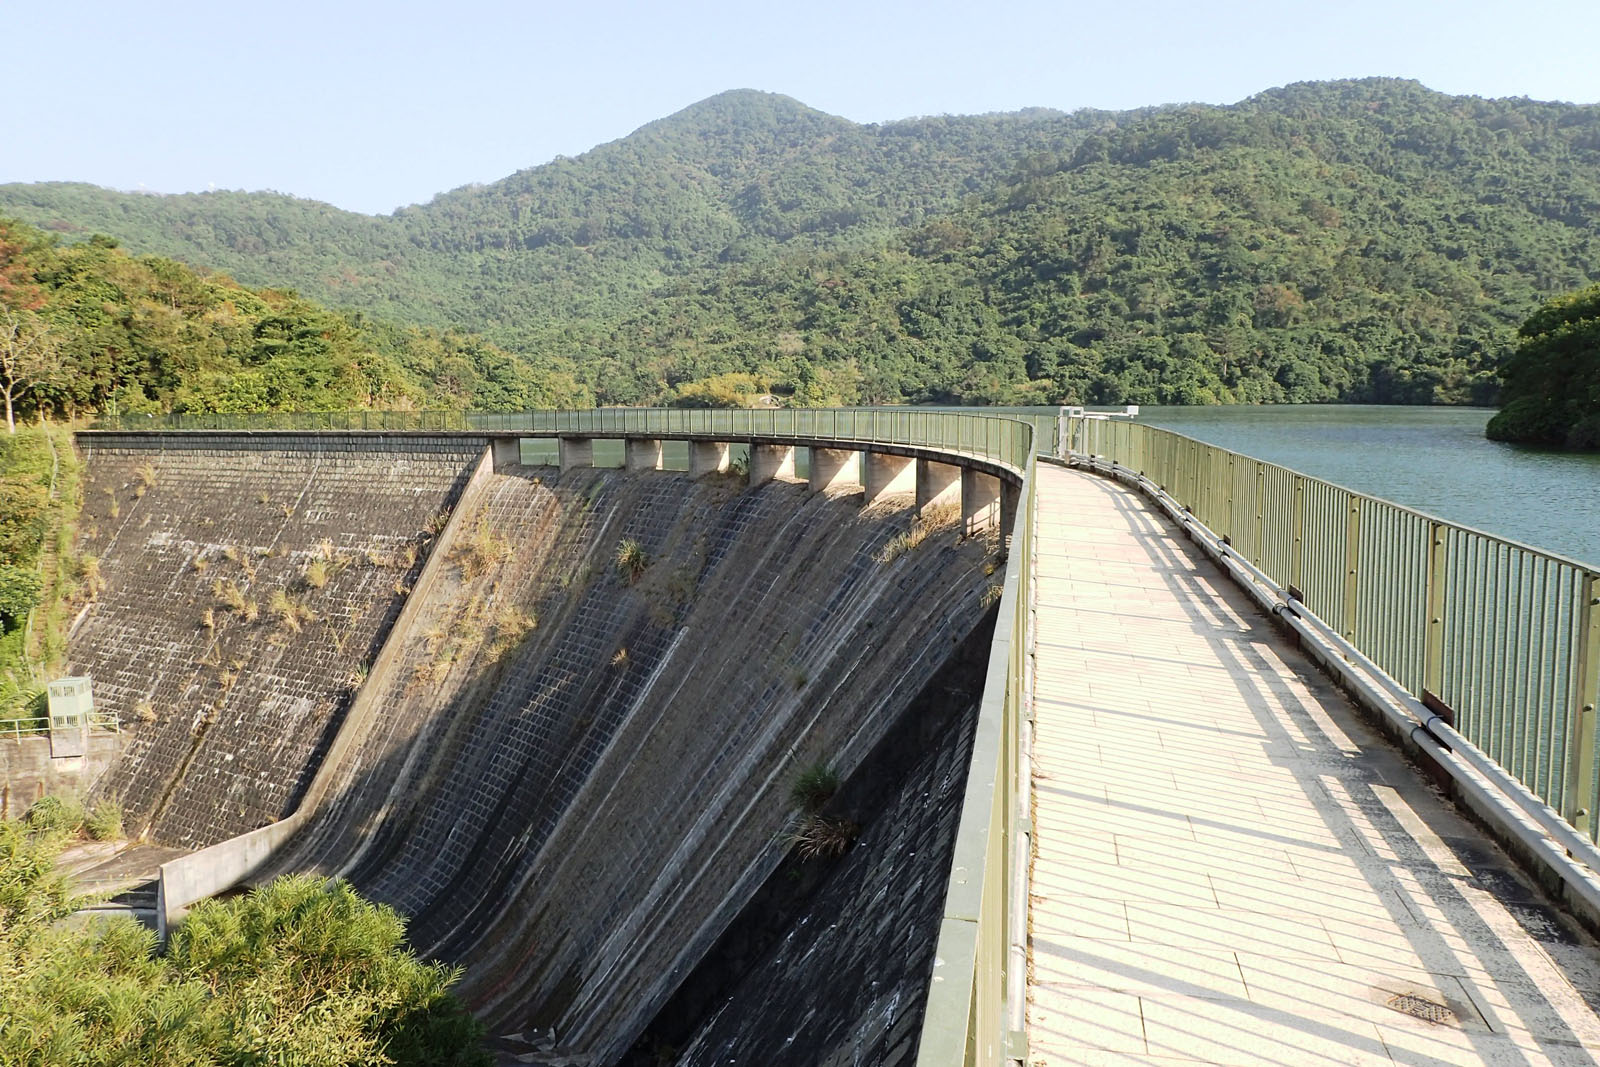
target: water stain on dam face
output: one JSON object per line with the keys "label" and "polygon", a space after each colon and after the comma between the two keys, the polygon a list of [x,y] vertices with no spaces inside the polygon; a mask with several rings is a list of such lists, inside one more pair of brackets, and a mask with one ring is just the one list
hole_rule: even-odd
{"label": "water stain on dam face", "polygon": [[[406,913],[418,951],[466,965],[462,993],[495,1035],[547,1062],[616,1063],[782,862],[793,817],[787,790],[798,769],[823,759],[847,775],[862,766],[985,615],[988,590],[999,582],[992,543],[961,539],[949,528],[885,563],[885,546],[913,523],[909,498],[862,508],[860,494],[831,496],[781,481],[750,489],[729,477],[512,467],[474,480],[459,502],[451,548],[432,564],[434,584],[407,607],[405,625],[388,634],[383,669],[364,682],[374,710],[342,725],[339,754],[319,776],[319,803],[307,827],[259,876],[306,870],[348,876],[363,893]],[[278,675],[248,661],[233,688],[255,686],[256,708],[216,717],[155,825],[182,828],[211,815],[186,789],[199,773],[244,760],[269,796],[294,797],[316,762],[319,735],[296,764],[275,740]],[[146,559],[150,586],[210,588],[170,572],[176,562],[147,540],[137,552],[105,553],[112,589]],[[362,610],[373,635],[358,656],[318,643],[322,669],[343,679],[381,643],[399,608],[377,596]],[[170,786],[185,745],[154,743],[171,728],[157,723],[141,757],[122,772],[121,784],[149,775]],[[154,606],[108,595],[100,626],[128,641]],[[432,490],[423,513],[461,490],[470,461]],[[947,792],[927,823],[945,835],[954,824]],[[623,543],[637,543],[644,566],[618,564]],[[409,511],[392,538],[421,529]],[[193,516],[171,536],[196,541]],[[898,821],[912,827],[919,806],[909,804]],[[267,580],[291,586],[289,568]],[[204,641],[186,634],[190,656]],[[934,777],[947,781],[951,754]],[[188,697],[194,670],[177,687]]]}

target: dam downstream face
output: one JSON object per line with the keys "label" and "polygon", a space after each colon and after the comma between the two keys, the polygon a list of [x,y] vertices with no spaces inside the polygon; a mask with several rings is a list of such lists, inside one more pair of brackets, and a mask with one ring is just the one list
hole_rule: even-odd
{"label": "dam downstream face", "polygon": [[[993,546],[945,531],[892,559],[885,547],[912,524],[909,498],[863,511],[859,494],[829,497],[786,482],[747,489],[735,478],[524,468],[494,475],[462,500],[462,547],[410,633],[394,635],[402,655],[370,729],[340,767],[317,817],[272,870],[344,874],[366,894],[411,915],[410,937],[419,951],[466,965],[461,992],[496,1035],[514,1035],[553,1059],[614,1063],[786,853],[795,815],[787,793],[800,769],[822,760],[848,776],[984,615],[995,572]],[[617,564],[624,542],[636,543],[649,563],[636,575]]]}
{"label": "dam downstream face", "polygon": [[387,636],[440,524],[463,490],[482,451],[479,442],[418,436],[380,451],[348,434],[298,438],[186,434],[180,443],[159,435],[87,434],[79,438],[87,467],[79,548],[97,560],[99,592],[73,628],[68,647],[70,673],[92,675],[96,707],[123,722],[128,746],[94,791],[120,801],[129,833],[183,848],[200,848],[284,817],[294,809],[370,660]]}
{"label": "dam downstream face", "polygon": [[[791,1062],[730,1021],[763,1007],[764,972],[786,976],[786,1004],[804,1002],[787,944],[831,965],[877,952],[863,932],[885,930],[898,963],[854,970],[867,1014],[807,1012],[819,1040],[845,1050],[912,1048],[930,961],[976,698],[939,672],[954,655],[970,656],[1001,583],[995,539],[960,539],[954,521],[917,530],[909,495],[862,508],[860,491],[819,495],[787,481],[750,488],[738,477],[512,466],[495,473],[482,463],[481,441],[409,438],[414,453],[388,454],[358,439],[200,441],[88,435],[91,496],[84,521],[107,587],[72,636],[71,655],[132,735],[125,756],[97,788],[120,797],[154,840],[196,848],[285,816],[317,776],[310,821],[255,879],[298,870],[341,876],[407,915],[415,949],[465,966],[461,992],[515,1063],[619,1064],[692,974],[700,997],[729,996],[712,1029],[673,1037],[698,1049],[689,1063],[741,1047],[773,1063]],[[848,814],[863,826],[859,843],[819,879],[822,904],[784,903],[805,936],[778,936],[763,913],[798,819],[788,791],[800,770],[819,762],[839,771],[847,794],[877,798]],[[696,969],[715,946],[715,959],[750,955],[749,986],[721,964]],[[936,728],[917,700],[926,688],[947,694]],[[822,930],[828,913],[856,916],[843,934]],[[282,619],[283,600],[304,609],[298,628]]]}

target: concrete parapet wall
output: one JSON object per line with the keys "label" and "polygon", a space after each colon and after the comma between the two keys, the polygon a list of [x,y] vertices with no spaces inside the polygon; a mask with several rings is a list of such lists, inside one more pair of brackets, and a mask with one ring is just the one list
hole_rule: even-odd
{"label": "concrete parapet wall", "polygon": [[33,802],[46,795],[87,793],[121,753],[123,738],[119,733],[94,729],[87,734],[87,750],[82,756],[52,757],[51,740],[47,735],[29,735],[20,739],[0,738],[0,818],[13,818],[22,814]]}
{"label": "concrete parapet wall", "polygon": [[156,918],[158,935],[164,940],[192,905],[223,892],[241,883],[267,863],[282,845],[302,827],[304,815],[292,815],[287,818],[227,839],[162,865],[158,876]]}
{"label": "concrete parapet wall", "polygon": [[129,736],[124,753],[94,789],[122,802],[129,830],[181,848],[204,846],[275,821],[293,811],[416,576],[442,521],[484,453],[484,439],[461,436],[185,434],[84,434],[78,442],[88,464],[79,546],[95,558],[104,587],[69,639],[70,669],[93,676],[97,708],[117,715]]}

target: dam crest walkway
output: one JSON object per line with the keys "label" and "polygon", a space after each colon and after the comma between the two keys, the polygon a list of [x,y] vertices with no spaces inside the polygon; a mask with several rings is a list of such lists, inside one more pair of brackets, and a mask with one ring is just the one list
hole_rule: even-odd
{"label": "dam crest walkway", "polygon": [[1030,1065],[1103,1064],[1575,1065],[1600,1063],[1600,952],[1356,710],[1347,698],[1207,559],[1131,490],[1093,475],[1041,464],[1037,475],[1036,660],[1027,1061]]}

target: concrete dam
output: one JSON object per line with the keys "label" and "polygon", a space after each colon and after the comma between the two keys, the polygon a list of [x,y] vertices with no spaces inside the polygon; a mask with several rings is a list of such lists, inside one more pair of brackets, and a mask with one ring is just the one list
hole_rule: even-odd
{"label": "concrete dam", "polygon": [[[484,1021],[503,1061],[544,1064],[904,1063],[915,1057],[1000,578],[1001,540],[994,521],[975,527],[954,496],[957,468],[915,461],[927,478],[859,479],[833,449],[815,449],[809,482],[796,479],[786,457],[752,449],[750,477],[725,471],[726,451],[705,470],[669,471],[627,455],[630,469],[523,464],[515,443],[468,434],[84,434],[79,441],[89,465],[82,535],[104,587],[73,627],[71,669],[93,676],[98,708],[118,715],[130,740],[93,790],[122,801],[131,833],[182,851],[253,841],[248,882],[302,870],[340,876],[406,915],[417,951],[465,966],[460,993]],[[794,847],[796,776],[823,764],[843,780],[825,814],[853,842],[838,858],[802,858]]]}

